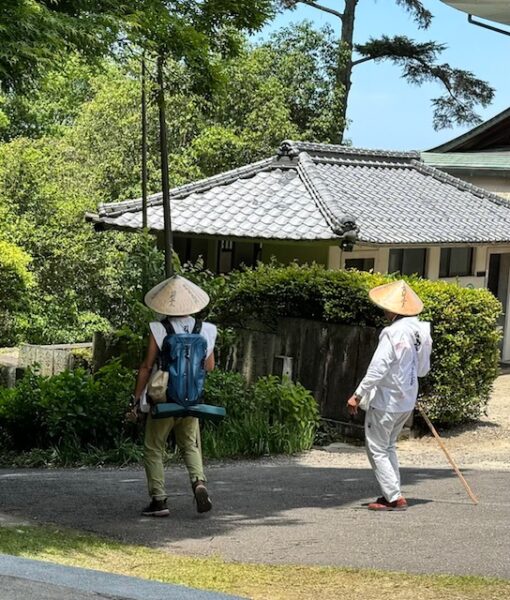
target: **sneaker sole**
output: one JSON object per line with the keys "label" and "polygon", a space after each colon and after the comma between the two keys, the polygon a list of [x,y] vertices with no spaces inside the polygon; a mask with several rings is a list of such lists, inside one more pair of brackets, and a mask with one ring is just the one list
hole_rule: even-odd
{"label": "sneaker sole", "polygon": [[163,509],[163,510],[152,512],[142,512],[143,517],[144,516],[159,517],[165,517],[169,516],[170,512],[169,509]]}
{"label": "sneaker sole", "polygon": [[388,507],[374,508],[368,507],[368,511],[369,510],[376,512],[381,512],[400,511],[406,511],[408,507],[407,506],[405,507],[397,507],[399,508]]}
{"label": "sneaker sole", "polygon": [[197,505],[197,512],[202,513],[209,512],[212,508],[212,503],[209,497],[207,490],[204,486],[198,486],[195,491],[195,498]]}

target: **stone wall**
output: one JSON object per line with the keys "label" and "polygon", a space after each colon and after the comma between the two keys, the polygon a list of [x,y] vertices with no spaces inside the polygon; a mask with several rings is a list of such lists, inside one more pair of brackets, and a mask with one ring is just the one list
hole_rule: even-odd
{"label": "stone wall", "polygon": [[41,345],[24,344],[20,347],[18,367],[23,368],[37,364],[39,368],[39,373],[44,376],[51,376],[73,368],[75,360],[73,354],[77,350],[92,350],[92,343],[76,343],[77,344]]}
{"label": "stone wall", "polygon": [[92,343],[78,343],[77,344],[41,345],[23,344],[19,350],[13,349],[9,354],[0,354],[0,386],[13,387],[16,381],[21,378],[25,368],[37,365],[39,373],[44,376],[50,376],[55,375],[68,369],[72,369],[81,364],[83,360],[76,355],[87,351],[92,352]]}

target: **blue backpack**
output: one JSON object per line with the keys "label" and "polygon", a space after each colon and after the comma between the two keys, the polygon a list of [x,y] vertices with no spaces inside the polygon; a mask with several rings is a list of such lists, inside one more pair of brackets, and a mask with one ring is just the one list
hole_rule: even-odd
{"label": "blue backpack", "polygon": [[167,401],[176,403],[184,407],[192,406],[199,403],[203,392],[206,374],[205,367],[205,361],[207,353],[207,340],[200,334],[203,323],[197,319],[191,333],[177,334],[170,320],[165,318],[162,322],[166,330],[167,334],[163,341],[160,356],[160,369],[169,372],[167,394]]}
{"label": "blue backpack", "polygon": [[168,372],[167,402],[154,404],[151,409],[152,417],[156,419],[172,417],[176,418],[191,416],[198,418],[219,421],[225,417],[226,412],[224,407],[208,405],[201,403],[206,375],[205,362],[207,355],[207,340],[200,334],[202,327],[202,321],[196,320],[192,333],[177,334],[170,320],[165,318],[162,322],[167,334],[163,341],[159,357],[159,369]]}

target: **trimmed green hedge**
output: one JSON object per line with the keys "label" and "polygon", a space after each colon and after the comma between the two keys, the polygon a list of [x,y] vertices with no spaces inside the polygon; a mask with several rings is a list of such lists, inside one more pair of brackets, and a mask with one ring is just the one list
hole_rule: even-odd
{"label": "trimmed green hedge", "polygon": [[[475,419],[485,410],[494,380],[498,374],[500,334],[497,329],[497,321],[502,309],[498,300],[487,290],[462,288],[458,285],[415,278],[405,278],[423,300],[425,308],[421,318],[431,321],[434,342],[431,374],[422,381],[421,394],[428,403],[430,413],[435,422],[452,424]],[[395,279],[394,277],[355,271],[331,271],[317,265],[301,266],[294,264],[284,267],[260,264],[257,268],[232,274],[211,309],[211,317],[220,323],[243,326],[251,320],[260,321],[269,328],[274,328],[278,319],[292,317],[322,320],[337,323],[381,327],[385,324],[382,312],[369,301],[368,291],[373,287]]]}

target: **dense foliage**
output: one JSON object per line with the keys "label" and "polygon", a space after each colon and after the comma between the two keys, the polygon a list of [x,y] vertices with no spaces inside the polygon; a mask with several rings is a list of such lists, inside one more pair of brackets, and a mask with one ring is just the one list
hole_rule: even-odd
{"label": "dense foliage", "polygon": [[15,91],[35,85],[43,74],[73,51],[90,60],[96,60],[101,56],[118,54],[123,51],[133,53],[148,52],[185,62],[195,73],[196,80],[208,83],[212,76],[217,55],[231,55],[237,50],[236,41],[240,31],[251,32],[259,30],[274,13],[272,0],[143,0],[3,0],[0,9],[0,30],[2,34],[2,45],[0,49],[0,86],[6,91]]}
{"label": "dense foliage", "polygon": [[129,398],[134,386],[134,373],[114,361],[93,375],[82,369],[67,371],[53,377],[43,377],[29,369],[14,388],[0,388],[0,443],[3,449],[21,451],[35,448],[44,449],[51,448],[80,450],[91,446],[105,449],[115,446],[124,434],[123,419],[126,407],[126,399]]}
{"label": "dense foliage", "polygon": [[204,423],[202,443],[205,455],[210,457],[239,456],[256,456],[266,454],[291,453],[311,449],[318,422],[318,409],[316,401],[310,393],[298,383],[294,384],[288,378],[281,379],[271,376],[261,378],[252,386],[248,386],[240,374],[218,370],[210,373],[206,381],[205,402],[214,405],[226,406],[227,414],[226,420],[217,425],[208,422]]}
{"label": "dense foliage", "polygon": [[[410,278],[409,283],[422,299],[425,306],[422,318],[431,322],[434,342],[431,374],[422,383],[422,395],[428,403],[431,415],[437,422],[454,423],[477,418],[486,407],[493,382],[497,375],[499,358],[497,321],[501,311],[501,305],[488,290],[463,288],[448,283]],[[218,298],[211,311],[218,322],[242,325],[255,319],[271,329],[281,317],[299,317],[346,324],[359,324],[381,328],[384,324],[382,313],[368,300],[368,289],[391,280],[391,276],[353,271],[329,271],[319,266],[299,266],[295,264],[287,267],[264,265],[232,275],[222,297]]]}
{"label": "dense foliage", "polygon": [[12,315],[19,310],[23,310],[21,303],[23,299],[28,293],[33,280],[32,275],[28,269],[30,261],[30,256],[20,248],[14,244],[0,240],[0,337],[6,345],[15,341],[12,335],[15,328]]}
{"label": "dense foliage", "polygon": [[[21,453],[16,463],[30,465],[114,462],[119,463],[139,460],[141,456],[140,430],[131,424],[123,423],[127,402],[134,385],[134,372],[115,360],[92,375],[83,369],[67,371],[53,377],[42,377],[29,369],[13,389],[0,388],[0,452],[7,461],[16,453]],[[227,407],[228,417],[219,425],[205,424],[201,438],[206,457],[219,458],[296,452],[311,448],[318,420],[317,405],[312,395],[300,385],[273,377],[262,378],[252,386],[248,386],[240,375],[217,370],[210,374],[206,383],[205,402]]]}
{"label": "dense foliage", "polygon": [[[32,282],[22,294],[22,303],[10,304],[0,332],[0,347],[26,341],[37,343],[58,343],[91,340],[93,332],[130,323],[137,319],[137,306],[147,288],[163,276],[163,261],[152,237],[116,232],[96,233],[84,220],[84,212],[96,210],[98,203],[134,197],[140,195],[140,102],[139,63],[126,57],[90,66],[74,53],[55,70],[48,70],[31,94],[0,94],[0,135],[4,141],[0,146],[0,239],[24,252]],[[172,107],[169,129],[170,168],[173,184],[177,185],[268,156],[285,137],[298,137],[327,142],[326,131],[335,111],[331,66],[336,50],[330,31],[314,31],[308,23],[280,31],[254,47],[239,37],[238,56],[222,59],[217,65],[223,75],[208,97],[196,92],[193,72],[181,62],[167,60],[168,105]],[[149,191],[159,190],[157,111],[152,101],[149,111]],[[149,81],[149,98],[153,98],[153,81]],[[149,63],[149,72],[154,75],[154,65]]]}

